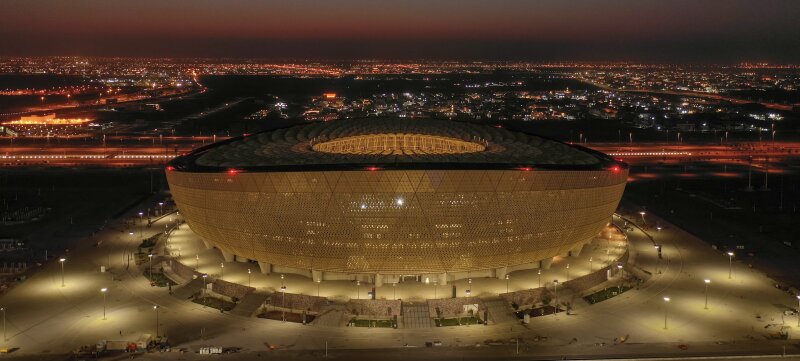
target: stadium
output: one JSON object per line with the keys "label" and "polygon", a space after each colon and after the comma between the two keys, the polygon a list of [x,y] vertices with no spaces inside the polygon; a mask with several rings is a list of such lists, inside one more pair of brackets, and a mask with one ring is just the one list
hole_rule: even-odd
{"label": "stadium", "polygon": [[533,135],[479,124],[424,118],[362,118],[299,125],[231,139],[204,147],[172,161],[167,168],[167,178],[174,200],[192,231],[201,237],[208,247],[218,247],[226,261],[257,262],[262,272],[295,273],[319,280],[372,280],[376,286],[406,278],[434,279],[441,284],[469,277],[502,277],[512,271],[548,267],[553,258],[578,253],[610,221],[624,190],[628,173],[627,165],[599,152]]}

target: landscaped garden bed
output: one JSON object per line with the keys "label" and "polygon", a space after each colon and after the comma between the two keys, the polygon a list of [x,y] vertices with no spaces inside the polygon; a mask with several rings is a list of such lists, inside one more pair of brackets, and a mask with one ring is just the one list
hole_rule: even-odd
{"label": "landscaped garden bed", "polygon": [[514,312],[517,318],[524,319],[525,314],[527,314],[531,317],[539,317],[553,314],[557,312],[563,312],[564,310],[559,307],[558,311],[554,306],[548,305],[539,307],[526,309]]}
{"label": "landscaped garden bed", "polygon": [[150,274],[149,269],[145,269],[143,273],[144,277],[151,281],[152,285],[160,287],[167,287],[171,285],[176,285],[178,284],[167,277],[162,273],[153,272],[152,279]]}
{"label": "landscaped garden bed", "polygon": [[473,316],[465,316],[467,317],[445,318],[436,318],[435,323],[437,327],[457,326],[472,325],[479,324],[483,324],[483,322],[480,318]]}
{"label": "landscaped garden bed", "polygon": [[390,328],[394,327],[393,320],[379,319],[380,320],[360,319],[356,319],[354,318],[349,321],[348,326],[353,327],[371,327],[386,328]]}
{"label": "landscaped garden bed", "polygon": [[621,294],[628,290],[632,289],[632,287],[626,286],[620,287],[610,287],[584,297],[584,298],[588,303],[593,304],[612,298]]}
{"label": "landscaped garden bed", "polygon": [[[257,317],[260,318],[282,321],[298,323],[303,323],[303,313],[286,312],[278,310],[271,310],[264,312],[258,314]],[[317,316],[306,314],[305,319],[306,323],[312,322]]]}
{"label": "landscaped garden bed", "polygon": [[218,309],[222,311],[231,311],[236,305],[236,303],[214,297],[207,297],[194,297],[192,300],[193,302],[204,306],[213,308]]}

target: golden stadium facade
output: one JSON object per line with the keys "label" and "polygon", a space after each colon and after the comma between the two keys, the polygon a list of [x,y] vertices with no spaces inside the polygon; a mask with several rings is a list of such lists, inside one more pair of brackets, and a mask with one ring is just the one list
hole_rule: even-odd
{"label": "golden stadium facade", "polygon": [[256,261],[264,272],[293,272],[324,280],[370,278],[378,285],[406,276],[433,277],[441,283],[458,278],[502,275],[515,270],[548,266],[553,257],[578,252],[608,223],[622,195],[627,179],[627,166],[603,154],[588,149],[506,129],[445,120],[393,118],[364,118],[303,125],[236,138],[202,148],[171,162],[166,171],[172,195],[187,223],[208,245],[219,248],[227,260]]}

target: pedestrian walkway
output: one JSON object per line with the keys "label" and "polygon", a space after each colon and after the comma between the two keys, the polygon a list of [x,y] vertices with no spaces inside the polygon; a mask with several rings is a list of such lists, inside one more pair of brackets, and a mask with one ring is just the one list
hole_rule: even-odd
{"label": "pedestrian walkway", "polygon": [[173,296],[179,299],[185,300],[190,298],[201,290],[203,286],[203,282],[201,278],[197,278],[181,286],[177,286],[173,288]]}
{"label": "pedestrian walkway", "polygon": [[508,323],[513,323],[518,322],[516,318],[512,313],[511,309],[506,301],[500,298],[492,298],[490,299],[483,299],[484,303],[488,311],[488,315],[489,321],[495,324]]}
{"label": "pedestrian walkway", "polygon": [[312,324],[318,326],[339,327],[344,323],[344,319],[343,321],[345,306],[342,304],[332,304],[327,306],[322,310],[321,314],[318,318],[314,320]]}
{"label": "pedestrian walkway", "polygon": [[269,296],[266,292],[256,291],[248,294],[238,303],[230,313],[234,315],[246,317],[250,317],[254,315],[257,311],[265,302]]}
{"label": "pedestrian walkway", "polygon": [[431,319],[428,307],[426,303],[403,303],[403,328],[428,328],[432,327]]}

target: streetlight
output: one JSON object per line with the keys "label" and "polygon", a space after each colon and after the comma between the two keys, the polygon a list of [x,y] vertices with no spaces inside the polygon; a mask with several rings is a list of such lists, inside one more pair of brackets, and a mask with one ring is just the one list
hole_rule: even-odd
{"label": "streetlight", "polygon": [[159,337],[159,311],[158,311],[160,307],[159,305],[154,305],[153,308],[155,310],[156,316],[156,337]]}
{"label": "streetlight", "polygon": [[138,212],[138,213],[140,220],[140,238],[143,238],[143,212]]}
{"label": "streetlight", "polygon": [[656,244],[654,247],[657,252],[656,265],[656,274],[660,274],[659,269],[661,250],[661,245]]}
{"label": "streetlight", "polygon": [[640,211],[639,213],[642,219],[642,224],[646,226],[645,215],[646,212],[644,211]]}
{"label": "streetlight", "polygon": [[704,309],[708,310],[708,288],[711,281],[710,279],[704,279],[705,287],[705,305]]}
{"label": "streetlight", "polygon": [[207,301],[205,296],[206,296],[205,294],[207,286],[206,285],[206,281],[208,277],[208,274],[204,274],[202,275],[203,283],[203,288],[202,292],[203,302],[204,308],[206,305]]}
{"label": "streetlight", "polygon": [[164,204],[163,202],[159,202],[158,204],[160,209],[159,214],[159,215],[163,215],[163,204]]}
{"label": "streetlight", "polygon": [[101,288],[101,290],[100,290],[103,296],[103,320],[106,320],[106,296],[107,288]]}
{"label": "streetlight", "polygon": [[623,266],[620,262],[619,264],[618,262],[617,267],[620,272],[620,280],[618,288],[620,294],[622,293],[621,289],[624,278],[624,271]]}
{"label": "streetlight", "polygon": [[196,254],[196,265],[195,269],[196,271],[199,267],[199,254]]}
{"label": "streetlight", "polygon": [[667,323],[668,307],[667,307],[670,300],[670,298],[668,297],[664,297],[665,304],[664,309],[665,311],[664,326],[665,331],[667,328]]}
{"label": "streetlight", "polygon": [[590,273],[593,273],[593,257],[590,257],[589,261],[590,263]]}
{"label": "streetlight", "polygon": [[318,286],[317,293],[317,297],[321,296],[320,295],[320,289],[321,283],[321,279],[319,279],[316,281]]}
{"label": "streetlight", "polygon": [[247,270],[248,276],[248,287],[251,287],[251,269],[248,268]]}
{"label": "streetlight", "polygon": [[558,315],[557,314],[559,307],[559,300],[557,291],[557,287],[559,283],[559,282],[557,279],[553,281],[554,287],[554,292],[556,300],[555,310],[554,311],[554,315]]}
{"label": "streetlight", "polygon": [[64,264],[66,260],[66,258],[60,258],[59,260],[61,264],[62,276],[62,282],[61,287],[63,287],[65,286],[64,277]]}
{"label": "streetlight", "polygon": [[566,266],[566,281],[569,281],[570,277],[569,278],[570,274],[570,266],[569,262]]}
{"label": "streetlight", "polygon": [[7,341],[6,332],[6,311],[5,307],[0,307],[0,311],[2,311],[3,317],[3,330],[4,342]]}
{"label": "streetlight", "polygon": [[285,321],[285,297],[286,291],[287,289],[285,285],[283,286],[281,286],[280,291],[282,294],[282,319],[284,323]]}
{"label": "streetlight", "polygon": [[541,288],[541,275],[542,273],[540,268],[538,271],[538,287]]}
{"label": "streetlight", "polygon": [[356,286],[357,284],[357,299],[360,299],[360,281],[357,281]]}
{"label": "streetlight", "polygon": [[393,288],[393,297],[396,301],[397,300],[396,293],[396,287],[397,283],[396,282],[392,284]]}
{"label": "streetlight", "polygon": [[506,289],[506,293],[509,293],[509,283],[510,277],[507,273],[507,275],[505,275],[506,285],[507,286]]}
{"label": "streetlight", "polygon": [[224,263],[220,263],[220,279],[223,279],[224,275]]}
{"label": "streetlight", "polygon": [[149,274],[148,272],[150,282],[152,283],[153,282],[152,271],[152,261],[153,255],[151,252],[149,255],[148,253],[149,263]]}
{"label": "streetlight", "polygon": [[729,257],[729,279],[732,279],[732,257],[734,256],[734,252],[730,251],[726,253]]}
{"label": "streetlight", "polygon": [[[132,252],[127,250],[123,250],[123,261],[126,262],[126,269],[129,268],[130,264],[131,254]],[[135,236],[134,232],[129,232],[128,234],[132,240],[133,238],[134,240]],[[127,259],[125,258],[127,255]]]}
{"label": "streetlight", "polygon": [[796,296],[798,300],[798,313],[797,311],[798,317],[798,327],[800,327],[800,295],[799,295],[797,296]]}

